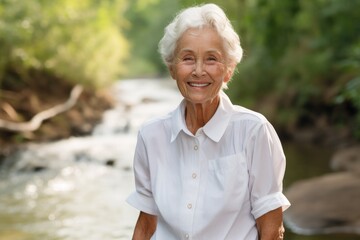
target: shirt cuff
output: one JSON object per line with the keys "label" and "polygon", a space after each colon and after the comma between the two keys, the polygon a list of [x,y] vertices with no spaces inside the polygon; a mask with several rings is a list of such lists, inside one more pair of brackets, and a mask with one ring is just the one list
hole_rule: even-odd
{"label": "shirt cuff", "polygon": [[153,198],[143,195],[137,192],[133,192],[126,200],[126,202],[132,206],[140,211],[153,215],[158,215],[158,210],[155,202]]}
{"label": "shirt cuff", "polygon": [[251,212],[255,218],[256,219],[268,212],[278,208],[281,207],[284,212],[291,205],[287,198],[281,192],[277,192],[263,197],[257,200],[253,203],[252,212]]}

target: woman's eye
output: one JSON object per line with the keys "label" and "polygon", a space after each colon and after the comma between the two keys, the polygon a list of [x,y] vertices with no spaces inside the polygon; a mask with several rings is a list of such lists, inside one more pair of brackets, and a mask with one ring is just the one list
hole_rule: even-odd
{"label": "woman's eye", "polygon": [[185,57],[184,56],[183,61],[192,61],[195,59],[191,57]]}
{"label": "woman's eye", "polygon": [[206,60],[207,62],[212,63],[217,62],[217,58],[215,57],[208,57]]}

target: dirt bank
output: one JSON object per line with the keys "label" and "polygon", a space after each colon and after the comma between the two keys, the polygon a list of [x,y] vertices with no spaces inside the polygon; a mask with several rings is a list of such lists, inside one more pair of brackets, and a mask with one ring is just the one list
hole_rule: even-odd
{"label": "dirt bank", "polygon": [[[74,107],[69,110],[43,122],[40,128],[31,132],[17,132],[0,129],[0,159],[27,142],[40,142],[51,141],[66,138],[72,136],[80,136],[89,134],[97,123],[101,120],[103,112],[113,106],[113,100],[108,90],[95,90],[88,88],[83,91]],[[15,84],[0,87],[0,119],[15,122],[24,122],[28,121],[35,115],[40,112],[62,103],[68,99],[72,88],[71,84],[65,83],[52,79],[52,82],[48,81],[40,81],[17,85]]]}

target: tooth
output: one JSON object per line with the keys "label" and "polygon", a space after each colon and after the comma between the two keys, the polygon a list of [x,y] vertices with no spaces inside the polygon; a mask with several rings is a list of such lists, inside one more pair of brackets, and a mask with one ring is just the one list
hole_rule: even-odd
{"label": "tooth", "polygon": [[203,84],[199,83],[190,83],[191,86],[198,87],[204,87],[210,84],[207,83],[201,83]]}

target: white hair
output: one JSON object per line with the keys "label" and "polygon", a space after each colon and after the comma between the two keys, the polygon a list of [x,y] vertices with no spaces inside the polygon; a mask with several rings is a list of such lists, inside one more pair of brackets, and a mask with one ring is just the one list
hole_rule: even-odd
{"label": "white hair", "polygon": [[175,53],[178,41],[185,31],[191,28],[197,28],[210,27],[216,30],[224,42],[224,47],[228,61],[235,66],[239,63],[243,54],[238,34],[234,30],[229,20],[222,9],[218,6],[214,4],[205,4],[192,7],[182,10],[166,28],[163,38],[159,41],[159,52],[165,64],[168,66],[172,64],[175,57]]}

